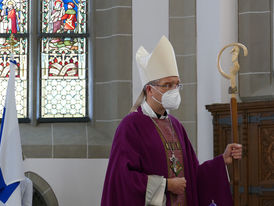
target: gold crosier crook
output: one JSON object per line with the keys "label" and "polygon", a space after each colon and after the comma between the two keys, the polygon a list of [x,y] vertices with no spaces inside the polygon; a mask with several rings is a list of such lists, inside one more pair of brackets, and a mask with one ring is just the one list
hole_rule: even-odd
{"label": "gold crosier crook", "polygon": [[[239,46],[240,47],[242,48],[244,52],[244,56],[246,56],[248,55],[248,51],[245,45],[244,45],[240,43],[232,43],[227,45],[219,52],[218,57],[218,69],[222,76],[231,81],[231,86],[229,89],[229,94],[232,94],[232,96],[236,96],[237,91],[236,80],[236,75],[240,68],[240,66],[238,62],[238,57],[240,50]],[[224,72],[220,64],[220,58],[223,52],[226,48],[232,47],[233,45],[233,48],[231,52],[232,53],[232,57],[233,67],[231,67],[229,75]]]}
{"label": "gold crosier crook", "polygon": [[[227,45],[219,52],[218,57],[218,66],[217,64],[218,69],[222,76],[226,77],[225,78],[230,80],[231,84],[229,88],[228,93],[231,94],[230,108],[231,116],[231,121],[232,125],[231,126],[233,141],[234,143],[238,143],[239,142],[238,133],[238,123],[237,104],[236,95],[237,93],[236,76],[240,68],[240,66],[238,62],[238,58],[240,50],[239,46],[240,47],[242,48],[244,52],[244,56],[248,56],[248,52],[247,47],[240,43],[232,43]],[[233,192],[234,206],[239,206],[239,201],[240,203],[239,196],[239,161],[234,159],[233,164]],[[233,46],[233,48],[231,52],[232,54],[232,61],[233,65],[230,69],[230,74],[226,74],[222,69],[220,63],[220,58],[222,54],[225,49]]]}

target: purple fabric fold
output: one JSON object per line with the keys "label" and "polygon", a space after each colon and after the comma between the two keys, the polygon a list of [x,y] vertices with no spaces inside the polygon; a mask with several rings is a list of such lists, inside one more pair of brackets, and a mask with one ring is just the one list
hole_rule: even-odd
{"label": "purple fabric fold", "polygon": [[232,206],[233,202],[232,197],[230,191],[230,185],[228,181],[227,173],[226,168],[224,164],[223,156],[219,155],[212,160],[210,160],[206,162],[199,166],[198,173],[198,188],[199,200],[200,204],[198,205],[207,205],[204,203],[209,203],[213,201],[214,199],[214,203],[218,206]]}

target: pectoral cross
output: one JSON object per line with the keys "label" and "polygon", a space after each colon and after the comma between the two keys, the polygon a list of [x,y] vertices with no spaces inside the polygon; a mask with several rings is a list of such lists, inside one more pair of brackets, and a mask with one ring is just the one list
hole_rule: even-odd
{"label": "pectoral cross", "polygon": [[178,160],[172,151],[172,156],[170,158],[171,163],[172,163],[171,167],[174,173],[176,174],[177,170],[177,162]]}

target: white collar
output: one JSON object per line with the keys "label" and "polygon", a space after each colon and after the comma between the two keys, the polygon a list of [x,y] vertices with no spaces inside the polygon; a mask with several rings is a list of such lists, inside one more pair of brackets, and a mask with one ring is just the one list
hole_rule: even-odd
{"label": "white collar", "polygon": [[[143,114],[144,114],[153,118],[158,118],[156,114],[150,106],[146,101],[143,101],[143,103],[141,105],[142,110]],[[160,119],[164,119],[168,118],[168,115],[164,116],[163,114],[160,118]],[[167,112],[168,114],[168,111]]]}

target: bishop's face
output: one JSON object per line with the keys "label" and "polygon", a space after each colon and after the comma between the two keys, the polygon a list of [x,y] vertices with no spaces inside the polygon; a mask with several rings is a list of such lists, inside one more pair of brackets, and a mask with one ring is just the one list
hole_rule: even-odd
{"label": "bishop's face", "polygon": [[148,94],[151,98],[152,96],[158,101],[152,101],[155,106],[163,108],[162,107],[162,106],[159,102],[160,102],[162,101],[162,95],[169,90],[171,90],[177,88],[180,82],[180,81],[179,77],[175,76],[170,76],[172,77],[166,77],[158,80],[157,83],[151,86],[149,86],[150,88],[148,89],[147,96]]}

